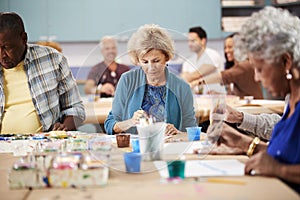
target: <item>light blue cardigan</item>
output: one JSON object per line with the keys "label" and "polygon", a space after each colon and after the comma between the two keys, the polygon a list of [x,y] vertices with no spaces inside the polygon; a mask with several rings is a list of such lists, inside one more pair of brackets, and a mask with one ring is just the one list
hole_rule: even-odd
{"label": "light blue cardigan", "polygon": [[[141,109],[142,102],[144,97],[146,82],[146,76],[143,70],[140,68],[138,69],[129,71],[123,74],[120,79],[117,86],[112,106],[112,110],[109,114],[105,122],[104,126],[107,134],[114,134],[113,129],[116,122],[126,120],[132,118],[135,111]],[[166,84],[166,102],[165,107],[166,113],[166,122],[174,125],[178,130],[185,131],[185,127],[196,126],[196,121],[194,108],[193,103],[193,95],[191,90],[188,84],[184,81],[173,74],[172,75],[166,67],[165,71],[167,83]],[[137,134],[136,128],[134,127],[126,131],[127,133]]]}

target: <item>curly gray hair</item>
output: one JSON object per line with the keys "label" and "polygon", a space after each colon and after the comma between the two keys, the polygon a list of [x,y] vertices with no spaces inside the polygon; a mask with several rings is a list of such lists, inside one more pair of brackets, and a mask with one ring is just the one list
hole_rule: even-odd
{"label": "curly gray hair", "polygon": [[248,52],[260,59],[264,59],[266,61],[270,63],[276,62],[284,53],[288,52],[292,56],[294,65],[300,68],[300,21],[298,17],[292,15],[286,10],[280,8],[276,8],[268,6],[263,9],[259,12],[253,13],[249,20],[243,25],[240,32],[234,37],[235,51],[235,57],[240,60],[244,60]]}
{"label": "curly gray hair", "polygon": [[157,25],[151,24],[147,24],[142,26],[134,33],[133,34],[128,42],[127,48],[128,50],[129,55],[133,63],[133,64],[137,65],[139,62],[139,57],[141,57],[147,53],[154,49],[156,50],[160,50],[165,54],[166,58],[167,61],[173,58],[174,54],[174,43],[170,35],[166,30],[162,28]]}

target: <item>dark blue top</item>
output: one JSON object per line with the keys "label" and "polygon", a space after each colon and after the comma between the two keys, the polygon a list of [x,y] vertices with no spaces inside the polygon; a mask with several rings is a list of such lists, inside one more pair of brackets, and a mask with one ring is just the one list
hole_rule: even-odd
{"label": "dark blue top", "polygon": [[148,115],[154,117],[155,119],[155,121],[165,121],[165,104],[166,90],[166,86],[152,86],[147,84],[145,90],[145,92],[142,104],[142,109],[147,112]]}
{"label": "dark blue top", "polygon": [[[300,102],[296,106],[295,111],[291,117],[287,118],[290,108],[289,104],[285,113],[280,121],[275,125],[267,151],[269,155],[270,155],[277,160],[283,163],[290,164],[300,164]],[[286,183],[289,185],[299,193],[300,193],[300,185],[292,183]]]}

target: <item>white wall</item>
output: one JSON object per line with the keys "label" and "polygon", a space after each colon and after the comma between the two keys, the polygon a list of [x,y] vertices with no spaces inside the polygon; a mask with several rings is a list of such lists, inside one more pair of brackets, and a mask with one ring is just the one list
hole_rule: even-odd
{"label": "white wall", "polygon": [[[62,47],[64,55],[67,57],[70,66],[76,67],[83,66],[91,66],[101,61],[102,61],[102,56],[97,42],[79,42],[77,43],[60,43]],[[183,62],[185,58],[188,58],[191,54],[188,47],[187,40],[176,40],[175,43],[175,48],[178,55],[172,62],[178,64]],[[126,52],[127,44],[126,42],[118,42],[118,55],[120,62],[130,65],[130,61]],[[223,44],[223,40],[222,39],[218,40],[209,40],[207,45],[211,48],[215,49],[221,54],[222,58],[224,57]]]}

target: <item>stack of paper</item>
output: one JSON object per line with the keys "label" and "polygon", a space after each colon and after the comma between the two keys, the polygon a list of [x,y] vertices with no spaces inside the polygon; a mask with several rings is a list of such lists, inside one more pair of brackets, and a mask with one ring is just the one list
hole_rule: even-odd
{"label": "stack of paper", "polygon": [[[225,160],[190,160],[186,161],[185,166],[185,177],[201,177],[222,176],[243,176],[244,174],[244,169],[245,165],[237,160],[233,159],[227,159]],[[155,161],[154,163],[162,178],[167,178],[169,177],[167,164],[166,161]]]}

